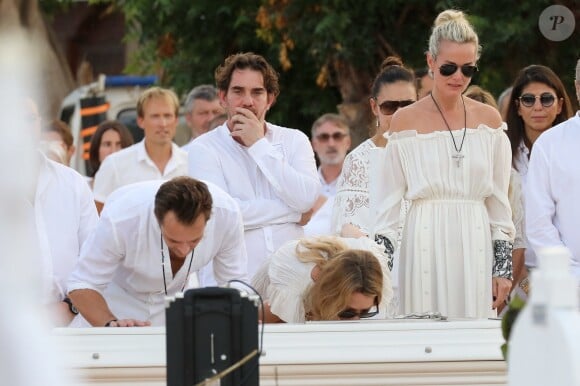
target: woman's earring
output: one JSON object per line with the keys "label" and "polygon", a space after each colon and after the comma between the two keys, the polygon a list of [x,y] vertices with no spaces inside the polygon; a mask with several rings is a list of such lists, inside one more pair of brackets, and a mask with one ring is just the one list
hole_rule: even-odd
{"label": "woman's earring", "polygon": [[434,74],[432,69],[429,68],[428,71],[428,76],[432,79],[434,78]]}
{"label": "woman's earring", "polygon": [[380,123],[378,117],[376,120],[376,126],[377,128],[380,127]]}

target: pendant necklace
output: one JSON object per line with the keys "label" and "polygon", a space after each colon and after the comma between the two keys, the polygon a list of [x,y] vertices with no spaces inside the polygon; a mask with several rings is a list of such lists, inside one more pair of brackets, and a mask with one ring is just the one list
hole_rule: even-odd
{"label": "pendant necklace", "polygon": [[[162,270],[163,278],[164,290],[166,297],[168,294],[167,289],[167,285],[165,271],[164,267],[165,259],[163,244],[163,236],[161,233],[161,256]],[[187,271],[181,290],[181,292],[183,292],[188,280],[194,256],[195,247],[194,249],[192,249],[190,260]]]}
{"label": "pendant necklace", "polygon": [[457,167],[461,166],[461,160],[465,157],[461,152],[463,147],[466,134],[467,127],[466,120],[466,110],[463,95],[461,95],[461,99],[463,104],[464,116],[464,130],[462,140],[460,145],[458,149],[453,133],[450,126],[444,116],[442,111],[431,93],[430,94],[431,98],[433,101],[445,124],[451,136],[453,143],[454,148],[456,152],[452,157],[457,163]]}

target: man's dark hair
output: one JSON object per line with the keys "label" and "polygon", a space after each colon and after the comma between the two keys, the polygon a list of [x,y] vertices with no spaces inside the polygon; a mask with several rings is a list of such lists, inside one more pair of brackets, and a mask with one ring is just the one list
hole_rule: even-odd
{"label": "man's dark hair", "polygon": [[212,198],[210,193],[206,184],[198,180],[185,176],[181,176],[172,179],[162,184],[159,189],[155,197],[155,202],[154,213],[159,223],[161,224],[167,213],[173,211],[179,222],[183,224],[190,225],[194,223],[200,215],[204,215],[206,222],[210,218],[212,207]]}
{"label": "man's dark hair", "polygon": [[232,74],[236,69],[249,69],[262,73],[264,82],[264,87],[268,93],[277,97],[279,94],[278,74],[263,56],[248,52],[246,53],[239,53],[231,55],[225,59],[224,63],[215,70],[215,77],[217,88],[222,91],[227,92],[231,82]]}

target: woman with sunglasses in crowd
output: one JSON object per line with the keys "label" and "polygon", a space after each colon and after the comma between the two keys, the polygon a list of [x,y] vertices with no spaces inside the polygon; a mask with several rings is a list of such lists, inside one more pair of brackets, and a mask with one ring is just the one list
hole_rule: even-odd
{"label": "woman with sunglasses in crowd", "polygon": [[[374,135],[362,143],[347,155],[344,161],[341,174],[337,182],[331,229],[336,234],[358,237],[362,235],[368,235],[370,231],[371,219],[368,191],[369,177],[369,152],[373,149],[379,147],[385,147],[387,141],[384,135],[389,129],[392,116],[398,108],[413,104],[417,99],[417,94],[414,75],[412,71],[403,66],[401,59],[397,57],[388,57],[383,61],[380,71],[373,82],[371,89],[370,106],[376,119],[376,125]],[[353,229],[348,230],[345,226]]]}
{"label": "woman with sunglasses in crowd", "polygon": [[[528,165],[531,152],[534,143],[541,133],[571,117],[573,113],[570,100],[560,78],[548,67],[540,65],[530,65],[519,72],[512,86],[512,96],[508,106],[506,122],[508,126],[507,132],[511,145],[513,167],[517,170],[521,178],[523,195],[525,199]],[[536,267],[536,258],[531,248],[525,248],[525,266],[531,268]],[[527,277],[527,270],[522,268],[522,272],[516,274],[514,285]]]}
{"label": "woman with sunglasses in crowd", "polygon": [[393,314],[388,305],[392,297],[392,289],[390,277],[385,258],[380,248],[368,238],[343,238],[331,236],[319,236],[288,242],[272,255],[256,274],[252,280],[253,285],[265,300],[265,321],[269,323],[281,322],[300,323],[307,321],[351,320],[377,316],[382,317]]}
{"label": "woman with sunglasses in crowd", "polygon": [[395,252],[401,202],[403,198],[411,202],[405,221],[399,254],[399,282],[401,313],[439,312],[449,317],[484,318],[494,315],[493,310],[505,301],[511,287],[511,250],[515,232],[508,200],[511,155],[509,144],[499,112],[493,107],[462,96],[475,72],[481,49],[477,35],[463,13],[456,10],[446,10],[437,16],[429,41],[427,61],[433,81],[432,94],[396,112],[392,119],[386,149],[375,150],[371,173],[370,197],[370,206],[377,209],[373,237],[392,256]]}

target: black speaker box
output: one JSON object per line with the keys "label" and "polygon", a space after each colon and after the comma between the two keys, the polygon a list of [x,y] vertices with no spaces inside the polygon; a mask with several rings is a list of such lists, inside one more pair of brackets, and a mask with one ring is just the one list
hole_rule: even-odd
{"label": "black speaker box", "polygon": [[[258,348],[258,306],[257,297],[252,297],[234,288],[207,287],[187,290],[184,294],[179,294],[174,298],[168,300],[166,311],[166,332],[167,386],[193,386],[227,369]],[[259,386],[259,355],[255,355],[243,365],[222,378],[217,384],[224,386]]]}

